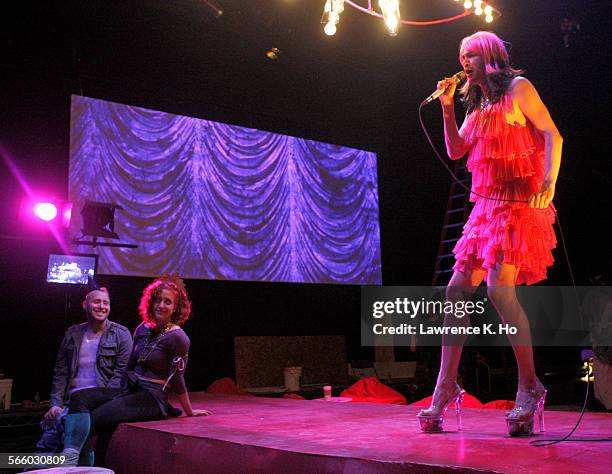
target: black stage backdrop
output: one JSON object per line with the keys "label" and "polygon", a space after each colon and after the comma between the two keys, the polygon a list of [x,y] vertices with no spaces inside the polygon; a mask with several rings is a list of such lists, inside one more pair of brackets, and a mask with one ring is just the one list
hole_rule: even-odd
{"label": "black stage backdrop", "polygon": [[[18,11],[3,11],[0,87],[0,144],[34,189],[46,189],[66,198],[68,173],[70,94],[78,94],[358,148],[377,153],[383,283],[391,285],[427,285],[431,278],[450,179],[433,156],[418,126],[417,103],[431,91],[438,77],[458,71],[457,46],[460,39],[482,25],[474,17],[427,29],[404,28],[396,38],[385,37],[378,22],[352,11],[346,11],[335,38],[324,37],[319,23],[323,2],[313,9],[311,2],[222,1],[226,14],[217,20],[199,2],[138,2],[69,1],[58,3],[19,2]],[[605,270],[610,262],[608,217],[610,180],[608,152],[609,136],[610,15],[606,1],[516,2],[496,2],[504,17],[492,28],[512,43],[511,55],[538,89],[564,137],[564,157],[556,201],[578,283],[587,284],[589,277]],[[372,351],[359,345],[359,286],[232,282],[193,280],[187,283],[194,305],[194,318],[185,326],[193,342],[187,380],[192,390],[204,389],[211,380],[233,373],[233,336],[346,334],[349,359],[372,359]],[[1,175],[0,282],[3,293],[0,369],[15,380],[13,399],[32,398],[37,390],[44,399],[49,390],[53,361],[66,324],[82,321],[81,291],[50,287],[44,281],[48,252],[59,250],[46,234],[27,232],[16,218],[22,190],[3,162]],[[111,318],[133,329],[139,324],[136,308],[140,293],[149,279],[113,276],[99,279],[111,290]],[[558,249],[549,283],[570,284],[564,254]],[[423,114],[441,148],[440,107],[433,103]],[[566,48],[560,25],[565,17],[580,21],[579,33],[569,35]],[[282,50],[279,59],[271,62],[264,54],[271,46]]]}

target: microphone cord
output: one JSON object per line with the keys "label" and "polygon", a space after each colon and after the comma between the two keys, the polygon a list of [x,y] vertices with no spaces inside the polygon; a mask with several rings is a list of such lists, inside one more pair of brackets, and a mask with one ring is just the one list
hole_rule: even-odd
{"label": "microphone cord", "polygon": [[578,419],[571,431],[560,439],[541,439],[530,441],[529,444],[535,447],[540,447],[554,445],[565,441],[578,442],[612,442],[612,437],[595,439],[585,438],[587,439],[569,439],[579,426],[581,422],[585,412],[588,399],[590,382],[588,380],[589,375],[587,370],[587,378],[584,402]]}
{"label": "microphone cord", "polygon": [[444,166],[455,182],[468,192],[482,198],[495,201],[523,203],[528,203],[528,200],[520,200],[501,198],[483,195],[472,190],[461,181],[447,164],[440,154],[435,146],[427,129],[424,123],[422,115],[422,109],[425,104],[425,100],[419,105],[418,114],[421,127],[431,147],[439,161]]}
{"label": "microphone cord", "polygon": [[[434,153],[438,160],[444,167],[456,183],[466,191],[484,199],[503,202],[514,202],[527,204],[529,200],[517,200],[493,197],[494,196],[487,196],[474,191],[462,182],[459,178],[447,164],[438,151],[425,125],[422,115],[422,109],[425,104],[425,100],[419,105],[418,112],[419,120],[422,130],[426,137]],[[567,249],[564,235],[557,211],[554,206],[551,206],[555,216],[556,223],[558,227],[565,258],[567,265],[571,281],[575,291],[576,291],[576,284]]]}
{"label": "microphone cord", "polygon": [[[483,195],[474,191],[464,184],[447,164],[438,151],[432,140],[423,120],[422,113],[423,106],[427,104],[425,100],[419,105],[418,114],[421,128],[437,158],[458,185],[468,192],[482,198],[495,201],[508,202],[528,203],[528,200],[514,200]],[[587,378],[586,386],[585,397],[578,420],[568,434],[559,439],[543,439],[529,442],[534,447],[548,446],[566,441],[597,442],[612,442],[612,437],[600,439],[569,439],[579,426],[581,422],[585,412],[588,400],[590,381],[589,383]],[[576,284],[566,245],[564,234],[558,214],[555,208],[551,207],[554,213],[560,236],[563,250],[573,288],[578,301]]]}

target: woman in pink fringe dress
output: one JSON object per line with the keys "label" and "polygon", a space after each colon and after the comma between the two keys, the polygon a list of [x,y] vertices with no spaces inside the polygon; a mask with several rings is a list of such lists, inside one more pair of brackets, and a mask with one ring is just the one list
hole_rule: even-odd
{"label": "woman in pink fringe dress", "polygon": [[[509,336],[518,365],[518,390],[514,409],[509,412],[506,419],[510,435],[528,435],[533,433],[534,414],[538,415],[543,432],[543,410],[546,391],[535,373],[528,319],[516,296],[515,285],[520,284],[533,284],[546,278],[546,270],[553,262],[551,250],[557,244],[552,226],[556,218],[552,204],[561,158],[562,138],[534,86],[510,65],[508,53],[502,40],[492,32],[480,31],[462,40],[460,48],[460,61],[467,78],[461,92],[468,111],[460,131],[457,126],[454,109],[454,96],[458,81],[448,78],[440,82],[437,87],[447,87],[446,91],[440,98],[443,114],[445,139],[448,156],[455,161],[469,152],[467,165],[472,174],[472,191],[470,199],[475,204],[454,251],[456,261],[453,274],[446,291],[447,300],[455,301],[468,299],[482,281],[486,281],[488,298],[495,307],[503,322],[518,328],[518,335]],[[455,401],[459,429],[461,429],[461,402],[464,392],[456,383],[458,366],[465,336],[450,342],[446,338],[442,348],[441,365],[431,406],[418,414],[422,431],[441,431],[446,409]],[[444,324],[463,325],[467,323],[449,314]]]}

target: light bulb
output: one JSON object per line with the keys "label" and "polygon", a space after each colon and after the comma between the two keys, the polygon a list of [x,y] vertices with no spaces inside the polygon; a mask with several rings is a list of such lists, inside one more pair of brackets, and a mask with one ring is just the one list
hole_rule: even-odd
{"label": "light bulb", "polygon": [[385,20],[385,24],[387,28],[388,32],[388,34],[392,36],[396,36],[398,32],[398,24],[399,24],[398,20],[395,16],[391,16]]}
{"label": "light bulb", "polygon": [[464,5],[464,7],[466,10],[471,8],[472,7],[472,3],[471,0],[465,0]]}
{"label": "light bulb", "polygon": [[389,35],[393,36],[397,35],[399,25],[400,21],[399,0],[379,0],[379,6],[381,10],[383,16],[384,22],[387,28]]}
{"label": "light bulb", "polygon": [[324,33],[329,36],[334,36],[337,30],[335,24],[330,22],[331,23],[327,23],[324,28]]}
{"label": "light bulb", "polygon": [[57,208],[54,203],[46,202],[38,202],[33,207],[33,211],[36,216],[40,219],[47,222],[52,221],[56,217],[58,213]]}
{"label": "light bulb", "polygon": [[491,15],[486,15],[485,20],[488,24],[489,23],[493,22],[493,16]]}

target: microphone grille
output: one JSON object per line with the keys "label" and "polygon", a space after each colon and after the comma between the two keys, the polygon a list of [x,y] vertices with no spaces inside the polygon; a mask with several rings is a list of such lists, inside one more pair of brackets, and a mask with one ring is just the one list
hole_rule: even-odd
{"label": "microphone grille", "polygon": [[453,75],[453,78],[457,80],[458,81],[463,81],[466,77],[466,73],[462,70]]}

